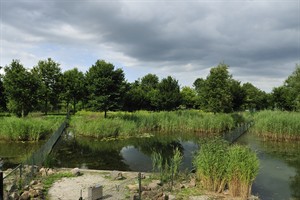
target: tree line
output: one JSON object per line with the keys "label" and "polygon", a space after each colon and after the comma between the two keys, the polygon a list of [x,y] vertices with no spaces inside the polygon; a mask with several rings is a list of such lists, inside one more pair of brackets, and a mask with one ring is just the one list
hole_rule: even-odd
{"label": "tree line", "polygon": [[267,93],[259,89],[250,83],[243,84],[239,81],[234,79],[228,70],[229,66],[223,63],[215,67],[211,68],[210,72],[205,79],[199,78],[194,81],[193,87],[185,86],[181,88],[177,80],[170,76],[159,80],[158,76],[154,74],[148,74],[131,83],[127,82],[123,70],[103,60],[98,60],[84,73],[80,71],[76,68],[62,72],[59,64],[50,58],[39,61],[37,65],[30,70],[26,69],[19,60],[14,60],[8,65],[4,67],[4,75],[0,75],[0,111],[8,111],[15,114],[20,117],[23,117],[34,111],[40,111],[44,113],[53,112],[61,110],[73,110],[84,109],[94,111],[104,111],[106,117],[107,111],[112,111],[119,110],[128,111],[145,110],[154,111],[182,109],[199,109],[210,112],[230,112],[246,110],[277,109],[292,111],[293,110],[300,110],[300,68],[297,64],[295,70],[287,79],[282,86],[273,89],[272,93]]}

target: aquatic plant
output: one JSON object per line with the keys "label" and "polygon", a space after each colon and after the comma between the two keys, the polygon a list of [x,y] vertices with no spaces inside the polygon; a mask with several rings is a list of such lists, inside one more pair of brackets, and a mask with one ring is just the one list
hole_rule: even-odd
{"label": "aquatic plant", "polygon": [[296,140],[300,140],[300,113],[296,112],[273,111],[263,111],[256,113],[254,116],[254,125],[251,130],[258,135],[266,140],[285,141]]}

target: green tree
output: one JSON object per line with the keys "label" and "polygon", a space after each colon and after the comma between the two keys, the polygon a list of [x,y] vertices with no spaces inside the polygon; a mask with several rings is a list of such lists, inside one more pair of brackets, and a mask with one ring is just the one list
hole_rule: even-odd
{"label": "green tree", "polygon": [[159,84],[158,85],[158,92],[159,109],[162,110],[173,110],[177,108],[180,104],[181,100],[180,89],[180,85],[179,87],[178,81],[170,76],[166,77],[168,78],[163,78]]}
{"label": "green tree", "polygon": [[[6,97],[4,91],[3,81],[2,78],[3,80],[1,73],[0,75],[0,111],[5,111],[6,109]],[[1,65],[0,67],[0,71],[2,69]]]}
{"label": "green tree", "polygon": [[242,87],[245,91],[246,95],[244,103],[242,107],[246,110],[252,110],[250,111],[256,110],[260,110],[265,109],[269,107],[269,98],[267,94],[256,87],[250,83],[244,83]]}
{"label": "green tree", "polygon": [[185,108],[191,109],[189,108],[194,108],[196,104],[197,99],[196,97],[197,93],[196,92],[193,88],[185,86],[185,87],[182,88],[180,94],[181,92],[182,104]]}
{"label": "green tree", "polygon": [[36,76],[25,69],[21,63],[17,60],[13,60],[12,63],[4,68],[5,74],[3,82],[5,90],[6,95],[8,100],[8,109],[15,114],[20,117],[25,117],[31,111],[32,111],[36,103],[37,91],[39,87],[38,80]]}
{"label": "green tree", "polygon": [[196,98],[196,107],[197,107],[201,109],[205,109],[205,107],[207,104],[206,94],[207,90],[206,81],[202,78],[198,78],[194,81],[193,85],[195,89],[197,95]]}
{"label": "green tree", "polygon": [[121,69],[114,69],[114,65],[107,63],[103,60],[97,60],[95,64],[89,69],[86,75],[86,79],[87,87],[89,94],[89,105],[92,110],[100,111],[104,111],[104,116],[107,117],[107,111],[119,109],[121,107],[122,97],[125,91],[124,90],[125,82],[123,70]]}
{"label": "green tree", "polygon": [[59,64],[54,61],[50,58],[46,59],[48,60],[43,60],[39,61],[37,66],[33,68],[33,72],[39,77],[40,83],[39,94],[39,98],[42,103],[42,110],[45,112],[46,116],[49,110],[49,106],[51,105],[53,110],[54,109],[58,106],[60,99],[59,101],[60,94],[62,90],[62,76],[61,69],[59,66]]}
{"label": "green tree", "polygon": [[232,97],[232,107],[233,111],[238,111],[242,109],[242,104],[243,106],[246,96],[246,92],[241,85],[240,81],[239,81],[232,79],[230,81],[230,90]]}
{"label": "green tree", "polygon": [[81,72],[76,68],[63,72],[63,91],[62,95],[65,100],[67,104],[67,108],[69,108],[69,104],[72,103],[73,105],[73,111],[75,114],[76,110],[76,105],[79,101],[83,99],[84,95],[85,85],[84,74]]}
{"label": "green tree", "polygon": [[205,88],[205,96],[207,100],[207,103],[206,108],[208,111],[216,113],[217,112],[231,112],[232,110],[232,97],[230,89],[230,86],[231,76],[228,71],[228,65],[224,64],[225,63],[220,63],[218,66],[211,69],[209,74],[205,82],[206,87]]}
{"label": "green tree", "polygon": [[288,92],[287,96],[287,100],[289,103],[293,111],[294,110],[300,110],[300,65],[298,64],[297,64],[294,72],[289,76],[285,82],[285,87],[287,88]]}
{"label": "green tree", "polygon": [[140,83],[138,80],[133,83],[127,84],[127,87],[124,99],[124,104],[123,106],[124,110],[130,111],[134,111],[144,109],[145,103],[145,96],[146,96],[145,92],[140,85]]}
{"label": "green tree", "polygon": [[280,87],[273,88],[272,93],[272,103],[274,108],[276,109],[285,110],[289,110],[289,111],[293,109],[293,107],[289,101],[290,100],[289,95],[290,95],[288,90],[287,87],[283,86],[278,86]]}
{"label": "green tree", "polygon": [[158,92],[159,79],[157,75],[153,74],[148,74],[141,78],[140,88],[143,92],[142,94],[144,95],[142,109],[149,110],[157,110],[159,106],[158,97],[159,90]]}

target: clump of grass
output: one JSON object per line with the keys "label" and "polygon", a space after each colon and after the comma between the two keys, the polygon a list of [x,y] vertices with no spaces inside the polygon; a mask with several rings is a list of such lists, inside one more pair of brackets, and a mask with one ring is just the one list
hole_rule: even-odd
{"label": "clump of grass", "polygon": [[215,192],[223,192],[226,181],[226,169],[228,161],[227,155],[229,144],[225,141],[219,138],[215,138],[201,143],[200,149],[193,160],[193,164],[197,169],[196,173],[197,177],[201,182],[204,189]]}
{"label": "clump of grass", "polygon": [[234,197],[241,197],[246,200],[251,193],[251,187],[254,180],[258,173],[259,167],[259,163],[256,154],[246,147],[235,145],[230,148],[228,154],[228,163],[226,171],[229,190],[230,194]]}
{"label": "clump of grass", "polygon": [[240,197],[245,200],[251,193],[251,189],[252,183],[257,175],[259,167],[259,163],[256,154],[246,147],[236,145],[234,146],[229,146],[229,144],[223,140],[218,138],[216,138],[201,144],[199,152],[196,155],[193,161],[193,163],[196,168],[196,172],[197,178],[200,182],[204,189],[214,192],[222,193],[227,185],[230,193],[233,197]]}
{"label": "clump of grass", "polygon": [[273,111],[263,111],[256,113],[254,116],[254,121],[255,123],[251,130],[261,137],[262,137],[266,140],[285,141],[296,140],[300,140],[300,113],[295,112]]}
{"label": "clump of grass", "polygon": [[34,118],[36,117],[19,118],[12,116],[10,117],[6,117],[0,118],[0,139],[2,140],[25,141],[37,141],[41,139],[46,137],[47,134],[51,133],[57,129],[62,121],[63,121],[63,118],[59,117],[44,117]]}

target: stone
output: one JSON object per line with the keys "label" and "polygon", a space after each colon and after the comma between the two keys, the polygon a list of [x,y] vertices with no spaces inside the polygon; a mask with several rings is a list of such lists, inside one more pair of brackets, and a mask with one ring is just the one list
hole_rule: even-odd
{"label": "stone", "polygon": [[82,174],[79,168],[75,168],[71,170],[71,173],[76,176],[80,176]]}
{"label": "stone", "polygon": [[24,191],[29,191],[29,187],[30,189],[29,185],[25,185],[23,188]]}
{"label": "stone", "polygon": [[189,183],[190,188],[191,187],[195,187],[196,185],[196,179],[194,178],[192,178]]}
{"label": "stone", "polygon": [[123,172],[116,171],[112,171],[111,174],[111,178],[114,180],[123,180],[125,178],[122,173]]}
{"label": "stone", "polygon": [[169,194],[168,196],[168,200],[175,200],[176,199],[175,195]]}
{"label": "stone", "polygon": [[152,190],[153,190],[157,189],[160,183],[160,181],[158,180],[154,180],[147,186]]}
{"label": "stone", "polygon": [[32,180],[30,183],[30,186],[36,185],[38,182],[36,180]]}
{"label": "stone", "polygon": [[19,194],[17,192],[13,192],[9,197],[9,199],[14,200],[18,200],[19,198]]}
{"label": "stone", "polygon": [[30,189],[29,192],[29,196],[32,197],[37,197],[39,194],[36,190],[32,189]]}
{"label": "stone", "polygon": [[10,193],[13,192],[17,190],[17,185],[15,183],[7,185],[6,190],[9,194]]}
{"label": "stone", "polygon": [[29,191],[24,191],[26,192],[23,192],[19,199],[22,200],[29,200],[30,198]]}
{"label": "stone", "polygon": [[130,184],[132,185],[127,185],[127,186],[130,191],[134,192],[138,191],[138,185],[136,184]]}

